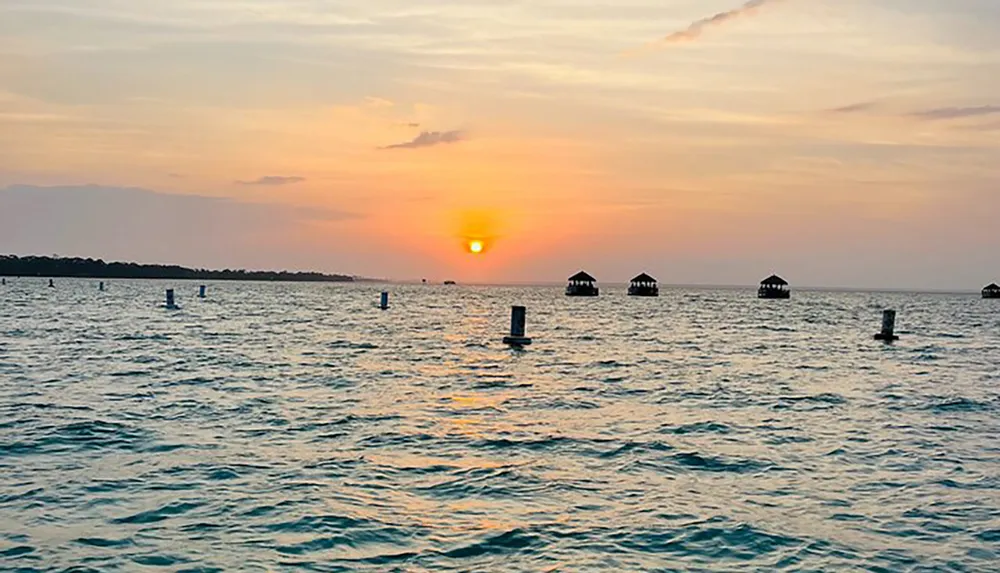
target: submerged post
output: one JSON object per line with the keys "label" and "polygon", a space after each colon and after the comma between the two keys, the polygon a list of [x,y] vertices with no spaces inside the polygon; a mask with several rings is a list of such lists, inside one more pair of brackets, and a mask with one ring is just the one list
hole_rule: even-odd
{"label": "submerged post", "polygon": [[173,310],[178,308],[175,303],[174,289],[166,289],[166,308]]}
{"label": "submerged post", "polygon": [[206,298],[206,287],[205,285],[201,285],[199,289],[199,298],[203,298],[202,299]]}
{"label": "submerged post", "polygon": [[50,278],[49,281],[48,287],[51,288],[55,288],[54,281],[54,280]]}
{"label": "submerged post", "polygon": [[512,306],[510,335],[503,338],[503,343],[512,346],[524,346],[532,344],[532,339],[525,336],[526,328],[526,307],[522,306]]}
{"label": "submerged post", "polygon": [[105,290],[105,286],[103,281],[102,281],[100,282],[99,283],[99,291],[103,292]]}
{"label": "submerged post", "polygon": [[389,307],[389,292],[382,291],[380,299],[380,310],[387,310]]}
{"label": "submerged post", "polygon": [[875,339],[880,341],[891,342],[899,340],[899,337],[895,335],[894,331],[895,327],[896,314],[896,310],[885,310],[883,313],[882,328],[881,332],[875,335]]}
{"label": "submerged post", "polygon": [[6,284],[6,278],[2,278],[1,280],[0,278],[0,286],[5,286]]}

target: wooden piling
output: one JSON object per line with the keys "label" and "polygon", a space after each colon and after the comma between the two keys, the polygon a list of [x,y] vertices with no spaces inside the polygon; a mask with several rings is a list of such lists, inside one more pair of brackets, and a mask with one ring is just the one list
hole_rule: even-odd
{"label": "wooden piling", "polygon": [[895,335],[894,331],[895,327],[896,314],[896,310],[885,310],[883,313],[882,327],[881,332],[875,335],[875,339],[886,342],[891,342],[899,340],[899,337]]}
{"label": "wooden piling", "polygon": [[512,306],[510,335],[503,338],[503,343],[512,346],[524,346],[532,344],[531,338],[525,336],[526,330],[526,307],[522,306]]}

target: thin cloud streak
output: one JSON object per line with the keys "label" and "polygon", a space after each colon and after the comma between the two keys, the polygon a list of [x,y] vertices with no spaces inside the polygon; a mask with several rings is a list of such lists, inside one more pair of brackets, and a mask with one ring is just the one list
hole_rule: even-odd
{"label": "thin cloud streak", "polygon": [[875,109],[879,105],[875,102],[870,101],[866,102],[860,102],[831,109],[827,112],[839,114],[847,114],[858,113]]}
{"label": "thin cloud streak", "polygon": [[705,31],[711,28],[722,26],[734,20],[753,14],[766,5],[775,3],[782,0],[749,0],[738,8],[718,13],[712,16],[698,20],[692,23],[685,29],[668,35],[660,40],[651,43],[628,55],[634,55],[670,45],[693,42],[701,37]]}
{"label": "thin cloud streak", "polygon": [[264,176],[255,180],[249,181],[236,181],[237,184],[247,186],[276,186],[289,185],[303,182],[307,179],[297,176]]}
{"label": "thin cloud streak", "polygon": [[404,149],[414,149],[439,145],[459,142],[465,139],[465,134],[459,130],[441,132],[437,131],[429,132],[425,131],[420,133],[417,137],[409,141],[379,148],[383,150]]}
{"label": "thin cloud streak", "polygon": [[1000,114],[1000,105],[986,105],[974,107],[952,107],[932,109],[913,113],[912,116],[929,120],[939,120],[956,119],[985,116],[989,115]]}

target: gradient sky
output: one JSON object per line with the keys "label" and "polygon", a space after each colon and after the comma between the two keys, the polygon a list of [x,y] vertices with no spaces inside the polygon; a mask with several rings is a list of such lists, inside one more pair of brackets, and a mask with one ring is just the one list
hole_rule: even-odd
{"label": "gradient sky", "polygon": [[[622,282],[644,269],[666,283],[751,284],[776,271],[797,285],[976,289],[1000,276],[1000,3],[995,0],[771,0],[744,12],[735,0],[0,0],[0,252],[89,256],[198,266],[309,269],[391,278],[478,281],[559,281],[583,267],[605,282]],[[477,257],[463,252],[462,236],[488,237],[488,253]]]}

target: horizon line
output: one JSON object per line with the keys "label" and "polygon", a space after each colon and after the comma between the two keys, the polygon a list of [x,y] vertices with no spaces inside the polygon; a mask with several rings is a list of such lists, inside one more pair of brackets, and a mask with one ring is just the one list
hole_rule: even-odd
{"label": "horizon line", "polygon": [[[981,292],[981,288],[970,288],[966,289],[954,288],[902,287],[871,287],[849,286],[804,285],[792,287],[791,291],[822,292],[915,293],[920,294],[977,294]],[[469,282],[459,281],[454,285],[444,285],[442,281],[432,282],[428,281],[425,286],[458,286],[481,287],[561,287],[565,286],[565,281],[549,281]],[[732,290],[755,289],[759,287],[759,283],[749,284],[676,283],[668,283],[658,282],[660,288],[677,289],[705,289]],[[421,279],[395,279],[383,280],[375,279],[367,282],[380,282],[388,284],[394,284],[424,286]],[[628,287],[629,281],[624,282],[601,282],[600,286],[621,287]]]}

